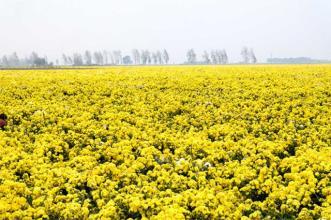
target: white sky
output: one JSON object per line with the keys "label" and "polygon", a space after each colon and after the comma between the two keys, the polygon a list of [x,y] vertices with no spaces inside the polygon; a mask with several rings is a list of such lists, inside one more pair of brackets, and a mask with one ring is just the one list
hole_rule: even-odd
{"label": "white sky", "polygon": [[198,54],[205,50],[226,48],[230,61],[238,61],[240,57],[240,50],[244,45],[254,49],[258,59],[262,61],[271,56],[276,57],[309,56],[313,58],[331,59],[331,0],[325,0],[162,0],[33,0],[0,0],[0,55],[11,53],[15,51],[21,56],[27,55],[32,51],[36,51],[41,55],[47,54],[51,58],[59,56],[63,53],[82,52],[86,49],[93,50],[105,49],[110,50],[121,49],[123,53],[131,55],[131,49],[168,49],[172,62],[182,62],[185,58],[186,50],[193,47]]}

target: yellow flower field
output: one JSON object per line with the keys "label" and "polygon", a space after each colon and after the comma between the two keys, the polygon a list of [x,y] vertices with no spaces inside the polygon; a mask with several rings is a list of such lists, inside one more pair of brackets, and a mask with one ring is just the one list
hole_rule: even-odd
{"label": "yellow flower field", "polygon": [[7,127],[0,131],[0,219],[235,219],[331,219],[331,65],[262,65],[258,66],[222,66],[125,67],[61,70],[12,70],[0,71],[0,112],[8,115]]}

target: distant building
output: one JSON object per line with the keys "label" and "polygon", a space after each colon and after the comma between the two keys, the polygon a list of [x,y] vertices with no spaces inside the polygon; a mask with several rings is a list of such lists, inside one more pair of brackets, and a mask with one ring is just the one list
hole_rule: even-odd
{"label": "distant building", "polygon": [[308,57],[295,57],[293,58],[271,58],[267,59],[267,63],[282,64],[309,64],[326,63],[331,63],[331,61],[329,60],[320,60],[312,59]]}

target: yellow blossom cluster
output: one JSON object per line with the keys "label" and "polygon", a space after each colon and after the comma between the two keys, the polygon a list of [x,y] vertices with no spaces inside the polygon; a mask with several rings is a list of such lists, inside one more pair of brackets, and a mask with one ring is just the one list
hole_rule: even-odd
{"label": "yellow blossom cluster", "polygon": [[7,126],[0,130],[0,219],[320,219],[331,219],[331,65],[259,65],[255,66],[222,66],[119,67],[87,69],[41,70],[0,70],[0,113],[8,115]]}

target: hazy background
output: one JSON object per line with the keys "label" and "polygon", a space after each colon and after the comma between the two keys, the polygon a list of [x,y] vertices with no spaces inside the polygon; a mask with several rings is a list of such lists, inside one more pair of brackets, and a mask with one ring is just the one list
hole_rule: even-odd
{"label": "hazy background", "polygon": [[240,61],[240,51],[243,46],[253,48],[259,61],[263,61],[271,56],[280,57],[309,56],[313,58],[331,59],[331,0],[197,0],[166,0],[162,1],[152,0],[38,0],[0,0],[0,55],[11,53],[15,51],[21,56],[29,55],[31,51],[36,51],[42,55],[46,55],[50,58],[61,57],[62,52],[67,53],[82,52],[86,49],[91,50],[99,50],[103,49],[112,50],[121,49],[124,55],[131,55],[132,48],[153,50],[166,48],[170,55],[171,63],[184,61],[187,49],[194,48],[200,57],[202,50],[221,49],[226,49],[231,62]]}

